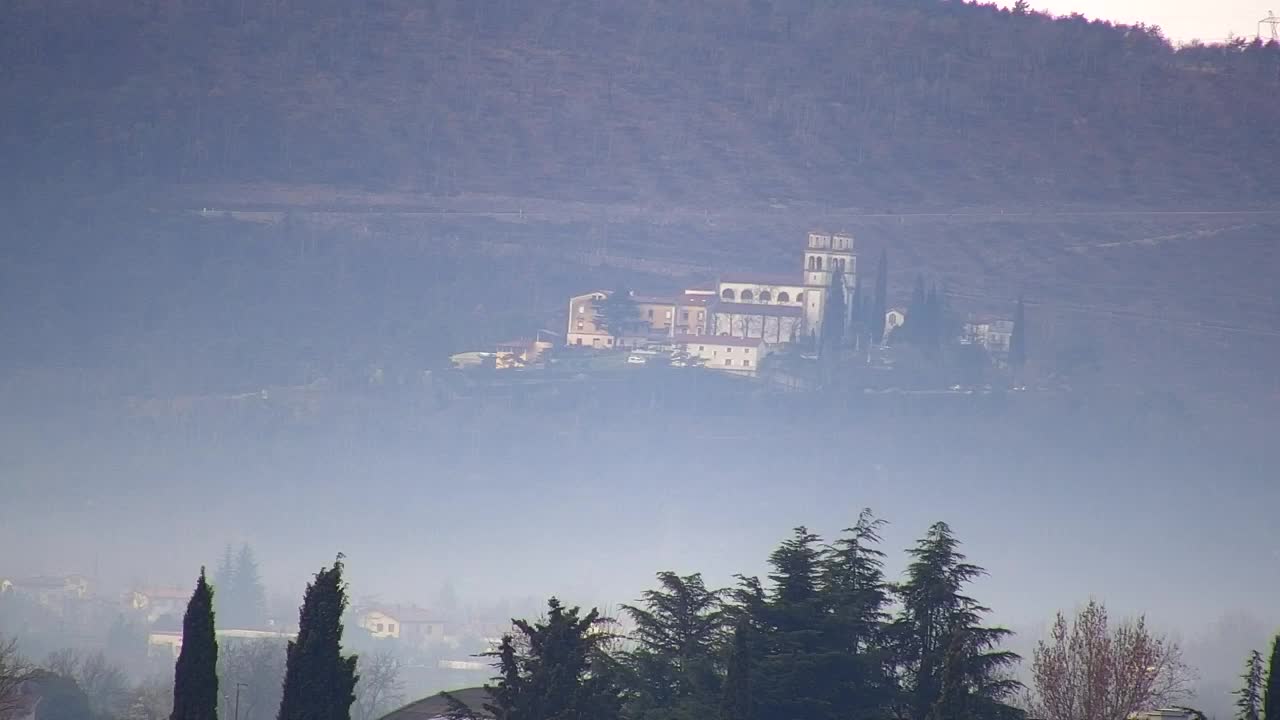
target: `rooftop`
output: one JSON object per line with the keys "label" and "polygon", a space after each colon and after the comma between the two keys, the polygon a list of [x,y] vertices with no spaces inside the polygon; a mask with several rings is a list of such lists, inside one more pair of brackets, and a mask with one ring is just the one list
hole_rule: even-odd
{"label": "rooftop", "polygon": [[803,278],[797,275],[770,273],[735,272],[720,276],[719,283],[747,283],[760,285],[804,287]]}
{"label": "rooftop", "polygon": [[800,306],[785,305],[746,303],[720,302],[715,307],[716,313],[722,313],[746,315],[788,317],[801,317],[804,311]]}

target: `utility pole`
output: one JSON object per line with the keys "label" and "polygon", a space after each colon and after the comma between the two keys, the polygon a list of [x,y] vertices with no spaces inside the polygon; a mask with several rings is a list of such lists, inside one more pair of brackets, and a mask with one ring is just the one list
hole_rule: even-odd
{"label": "utility pole", "polygon": [[248,687],[248,683],[238,682],[236,684],[236,691],[234,707],[234,716],[235,720],[239,720],[239,705],[241,689]]}

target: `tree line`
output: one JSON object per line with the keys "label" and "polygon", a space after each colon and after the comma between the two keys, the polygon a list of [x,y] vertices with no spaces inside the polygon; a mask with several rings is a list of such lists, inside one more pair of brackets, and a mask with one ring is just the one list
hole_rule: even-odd
{"label": "tree line", "polygon": [[[971,584],[986,571],[967,559],[951,526],[937,521],[906,552],[907,564],[901,580],[887,577],[880,535],[886,521],[864,509],[853,525],[828,541],[802,525],[769,553],[765,577],[738,575],[732,587],[710,588],[699,573],[658,572],[656,586],[620,609],[631,630],[623,633],[619,620],[550,599],[541,618],[513,620],[512,629],[490,653],[497,674],[485,687],[489,699],[477,708],[448,695],[454,720],[492,717],[501,720],[835,720],[1128,720],[1133,713],[1188,701],[1191,673],[1176,642],[1150,629],[1142,616],[1112,623],[1103,604],[1093,600],[1071,616],[1059,613],[1049,634],[1034,648],[1028,685],[1014,675],[1021,657],[1004,647],[1012,632],[986,621],[991,610],[970,594]],[[354,710],[365,720],[374,714],[357,703],[356,686],[368,666],[344,649],[342,619],[348,603],[342,554],[306,585],[295,638],[287,644],[277,720],[350,720]],[[219,677],[219,650],[215,628],[215,591],[202,568],[183,618],[183,643],[174,669],[170,720],[214,720],[227,711]],[[1250,653],[1238,698],[1238,720],[1280,717],[1280,641],[1277,637],[1266,673],[1260,653]],[[22,682],[32,677],[17,659],[13,644],[0,644],[0,718],[7,720],[22,709]],[[86,707],[82,713],[36,714],[37,720],[77,720],[97,716]],[[165,716],[129,714],[154,720]]]}

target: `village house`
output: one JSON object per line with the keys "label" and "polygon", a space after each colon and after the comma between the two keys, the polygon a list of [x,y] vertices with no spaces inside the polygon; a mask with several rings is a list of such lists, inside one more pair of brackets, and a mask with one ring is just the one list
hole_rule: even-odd
{"label": "village house", "polygon": [[635,333],[617,337],[597,322],[597,307],[609,297],[609,291],[598,290],[570,298],[566,345],[599,349],[631,347],[662,338],[704,337],[756,339],[769,346],[820,337],[827,296],[833,285],[845,292],[845,309],[852,308],[851,295],[856,283],[856,259],[853,236],[812,232],[808,236],[800,272],[794,275],[722,274],[714,288],[687,289],[673,298],[632,294],[640,323]]}
{"label": "village house", "polygon": [[963,344],[974,344],[982,347],[998,360],[1002,360],[1007,357],[1010,347],[1014,326],[1013,321],[1008,319],[984,318],[980,319],[971,319],[963,325],[960,341]]}
{"label": "village house", "polygon": [[66,603],[85,599],[89,594],[89,583],[85,577],[78,575],[66,575],[8,579],[0,580],[0,592],[9,593],[25,597],[43,607],[60,610]]}
{"label": "village house", "polygon": [[758,374],[760,363],[769,352],[769,345],[761,338],[741,338],[725,336],[691,336],[680,339],[676,350],[686,352],[689,357],[699,359],[706,368],[754,378]]}
{"label": "village house", "polygon": [[366,630],[375,638],[396,638],[414,647],[421,648],[450,641],[446,636],[446,623],[437,615],[430,611],[415,607],[394,606],[369,608],[360,611],[357,615],[357,625]]}
{"label": "village house", "polygon": [[148,623],[153,623],[161,617],[168,615],[182,617],[191,595],[191,590],[174,587],[152,587],[132,591],[128,594],[127,603],[130,609],[144,614]]}
{"label": "village house", "polygon": [[[268,640],[277,640],[283,643],[297,638],[297,633],[238,629],[216,629],[215,635],[219,648],[226,648],[241,642]],[[148,634],[148,656],[176,660],[181,650],[183,642],[183,635],[181,631],[154,631]]]}

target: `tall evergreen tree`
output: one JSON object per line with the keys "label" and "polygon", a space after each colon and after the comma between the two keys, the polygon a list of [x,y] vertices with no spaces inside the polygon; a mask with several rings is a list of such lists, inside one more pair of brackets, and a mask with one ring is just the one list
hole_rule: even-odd
{"label": "tall evergreen tree", "polygon": [[665,718],[703,718],[714,712],[719,692],[719,679],[716,666],[716,654],[724,641],[726,612],[722,604],[723,591],[708,590],[700,574],[681,576],[668,571],[657,574],[660,588],[644,592],[640,606],[624,605],[623,609],[631,618],[635,628],[631,635],[637,646],[623,657],[631,676],[632,694],[627,715],[634,718],[657,716]]}
{"label": "tall evergreen tree", "polygon": [[[519,620],[513,623],[520,637],[518,641],[510,635],[505,636],[496,654],[498,674],[495,684],[485,686],[493,700],[484,707],[496,720],[614,720],[619,717],[622,704],[622,695],[603,651],[603,645],[611,636],[599,630],[604,621],[594,609],[583,616],[578,607],[566,608],[553,597],[549,602],[546,619],[535,623]],[[475,715],[453,705],[458,715]]]}
{"label": "tall evergreen tree", "polygon": [[237,556],[232,586],[236,594],[234,607],[236,614],[235,622],[237,627],[252,629],[264,627],[267,619],[265,588],[260,577],[258,565],[253,552],[248,544],[243,544]]}
{"label": "tall evergreen tree", "polygon": [[906,580],[896,589],[902,607],[892,626],[902,671],[910,717],[917,720],[927,717],[942,691],[943,677],[950,642],[962,632],[965,643],[963,663],[967,686],[973,696],[966,701],[974,717],[993,717],[1013,712],[1003,701],[1022,686],[1008,676],[1006,670],[1020,659],[1016,654],[995,649],[1011,632],[1003,628],[983,627],[979,622],[990,611],[963,593],[965,586],[985,572],[982,568],[968,563],[958,549],[959,543],[946,523],[934,524],[909,552],[913,559],[908,567]]}
{"label": "tall evergreen tree", "polygon": [[218,698],[217,653],[213,604],[213,592],[206,580],[205,571],[202,567],[195,589],[189,601],[183,621],[183,642],[175,668],[172,720],[216,720]]}
{"label": "tall evergreen tree", "polygon": [[307,586],[300,612],[298,637],[288,643],[283,695],[277,720],[350,720],[350,708],[355,699],[354,690],[357,681],[356,668],[357,659],[354,655],[343,657],[341,648],[343,631],[342,617],[348,602],[343,576],[343,557],[340,553],[332,567],[321,569]]}
{"label": "tall evergreen tree", "polygon": [[596,326],[602,329],[620,341],[623,335],[633,331],[641,322],[639,309],[630,290],[625,287],[621,287],[608,294],[605,299],[594,304]]}
{"label": "tall evergreen tree", "polygon": [[1262,716],[1263,686],[1264,677],[1263,660],[1261,654],[1255,650],[1250,653],[1246,663],[1245,671],[1241,677],[1243,681],[1242,687],[1234,693],[1238,696],[1236,703],[1237,711],[1236,720],[1260,720]]}
{"label": "tall evergreen tree", "polygon": [[826,605],[830,612],[843,649],[851,655],[870,651],[879,645],[883,629],[888,619],[889,588],[883,574],[884,553],[878,549],[879,531],[886,522],[875,517],[869,508],[860,513],[857,523],[844,531],[844,536],[834,542],[821,561],[821,586],[827,597]]}
{"label": "tall evergreen tree", "polygon": [[719,716],[720,720],[752,720],[752,694],[751,685],[752,663],[750,648],[750,635],[752,630],[748,621],[743,617],[738,623],[735,629],[724,684]]}
{"label": "tall evergreen tree", "polygon": [[965,670],[967,651],[965,640],[966,634],[963,629],[955,632],[949,643],[943,666],[940,692],[929,713],[929,720],[970,720],[968,677]]}
{"label": "tall evergreen tree", "polygon": [[1027,358],[1026,335],[1024,302],[1021,296],[1017,302],[1010,341],[1008,360],[1010,366],[1016,369],[1022,368],[1025,364]]}
{"label": "tall evergreen tree", "polygon": [[874,299],[870,321],[870,329],[872,342],[877,345],[883,342],[885,330],[886,317],[888,310],[887,300],[888,284],[887,250],[882,249],[878,267],[876,284],[874,290]]}
{"label": "tall evergreen tree", "polygon": [[844,341],[847,319],[847,307],[845,299],[845,291],[843,274],[833,271],[825,297],[825,304],[823,308],[821,347],[822,354],[837,355]]}
{"label": "tall evergreen tree", "polygon": [[1267,720],[1277,720],[1280,716],[1280,635],[1276,635],[1273,641],[1268,667],[1263,699],[1263,717]]}

